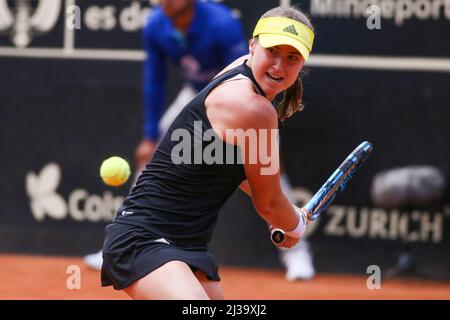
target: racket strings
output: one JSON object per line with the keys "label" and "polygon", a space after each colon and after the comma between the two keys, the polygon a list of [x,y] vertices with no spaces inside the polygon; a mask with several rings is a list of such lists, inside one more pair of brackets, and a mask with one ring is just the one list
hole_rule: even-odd
{"label": "racket strings", "polygon": [[[328,206],[334,199],[337,193],[345,189],[346,185],[353,175],[366,160],[371,152],[373,146],[369,143],[365,142],[352,152],[342,164],[337,169],[340,173],[335,172],[334,179],[330,178],[331,181],[327,182],[325,186],[322,187],[323,191],[322,196],[317,205],[313,205],[313,210],[308,214],[311,216],[311,220],[315,220]],[[333,187],[329,188],[330,184]]]}
{"label": "racket strings", "polygon": [[312,220],[314,220],[317,216],[321,214],[321,208],[326,207],[331,200],[332,202],[338,191],[342,191],[345,187],[346,182],[351,179],[351,174],[355,169],[355,164],[351,166],[347,168],[347,169],[340,178],[336,180],[336,182],[333,186],[325,195],[319,202],[314,213],[312,215]]}

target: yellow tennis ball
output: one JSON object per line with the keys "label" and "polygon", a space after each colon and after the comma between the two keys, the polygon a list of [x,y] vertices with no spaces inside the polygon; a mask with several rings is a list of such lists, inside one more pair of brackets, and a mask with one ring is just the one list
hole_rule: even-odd
{"label": "yellow tennis ball", "polygon": [[105,184],[112,186],[119,186],[125,183],[128,179],[130,175],[130,168],[128,162],[124,159],[120,157],[114,156],[103,161],[103,162],[100,168],[100,175],[103,180]]}

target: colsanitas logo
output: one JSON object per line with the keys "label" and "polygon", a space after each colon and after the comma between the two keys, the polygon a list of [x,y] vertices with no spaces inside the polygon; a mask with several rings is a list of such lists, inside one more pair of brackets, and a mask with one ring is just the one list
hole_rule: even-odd
{"label": "colsanitas logo", "polygon": [[29,0],[21,0],[9,1],[15,4],[11,7],[10,7],[7,0],[0,0],[0,31],[6,31],[10,33],[12,42],[16,47],[23,48],[27,47],[31,42],[34,35],[37,34],[44,34],[53,29],[57,21],[61,11],[62,4],[62,0],[39,0],[36,9],[34,9]]}
{"label": "colsanitas logo", "polygon": [[46,217],[57,220],[62,220],[70,217],[74,220],[79,221],[89,221],[93,222],[100,221],[112,221],[118,208],[122,203],[124,198],[120,196],[115,196],[109,191],[105,191],[103,196],[92,194],[90,195],[87,190],[81,189],[75,189],[69,195],[67,203],[62,196],[57,193],[57,189],[61,179],[61,170],[58,164],[54,163],[49,163],[41,170],[39,174],[32,172],[27,173],[26,178],[26,188],[28,196],[30,200],[30,207],[34,218],[38,221],[43,221]]}
{"label": "colsanitas logo", "polygon": [[[145,1],[131,0],[123,1],[126,5],[113,1],[97,1],[97,4],[89,5],[87,0],[83,5],[83,10],[75,4],[82,1],[70,0],[0,0],[0,34],[6,33],[10,38],[13,45],[19,48],[25,48],[30,45],[34,37],[44,35],[63,25],[70,30],[81,29],[85,27],[90,31],[109,31],[119,27],[122,31],[129,32],[136,32],[140,30],[145,23],[152,9],[149,6],[155,5],[155,0]],[[61,17],[64,21],[64,24],[59,23]]]}

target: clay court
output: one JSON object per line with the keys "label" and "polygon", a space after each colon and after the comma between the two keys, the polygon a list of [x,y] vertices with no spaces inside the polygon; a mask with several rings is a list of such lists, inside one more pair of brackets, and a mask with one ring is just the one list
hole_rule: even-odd
{"label": "clay court", "polygon": [[[350,275],[323,274],[319,273],[313,280],[304,282],[285,282],[283,271],[229,267],[221,267],[222,284],[227,300],[255,299],[260,300],[274,300],[357,299],[434,299],[445,300],[450,299],[450,282],[438,282],[415,279],[389,279],[381,283],[381,289],[369,290],[366,285],[367,277]],[[99,281],[99,272],[88,269],[83,263],[82,258],[72,257],[50,257],[2,254],[0,258],[0,282],[3,286],[0,290],[0,299],[38,300],[91,300],[130,299],[125,293],[114,291],[111,287],[101,288]],[[69,266],[79,266],[81,289],[68,289],[66,283],[73,273],[67,273]]]}
{"label": "clay court", "polygon": [[[2,165],[0,231],[0,300],[85,300],[130,300],[126,293],[101,287],[100,272],[87,268],[82,256],[103,250],[106,225],[113,221],[143,228],[180,247],[207,247],[218,263],[226,300],[313,300],[376,300],[450,300],[450,44],[449,38],[450,0],[404,0],[392,1],[340,0],[276,0],[254,1],[220,0],[176,1],[169,15],[157,0],[0,0],[0,161]],[[268,224],[298,233],[293,220],[294,209],[287,202],[304,207],[324,185],[340,195],[326,194],[319,203],[331,205],[306,231],[311,247],[300,251],[310,257],[317,275],[310,281],[289,282],[284,277],[290,263],[269,239]],[[367,268],[374,266],[385,275],[390,269],[430,276],[436,280],[399,277],[382,279],[380,289],[369,289]],[[335,171],[344,160],[365,140],[373,144],[373,152],[358,172],[353,171],[360,163],[341,166],[348,172]],[[129,178],[105,183],[100,165],[112,155],[126,159],[130,167],[118,165],[117,173]],[[380,309],[378,320],[388,317],[382,308],[367,308],[363,314],[346,307],[342,313],[331,307],[332,317],[355,315],[363,320]],[[131,319],[131,308],[112,307],[98,308],[99,312],[125,310],[124,319]],[[218,72],[235,60],[236,69],[218,78]],[[12,308],[11,316],[22,310],[38,315],[37,308]],[[441,313],[423,306],[425,320]],[[144,167],[148,168],[134,190],[135,175]],[[237,188],[245,180],[252,198]],[[146,303],[144,316],[158,319]],[[329,177],[342,178],[334,187],[326,182]],[[130,255],[137,250],[137,236],[129,246]],[[303,318],[303,309],[289,313]],[[292,5],[302,12],[279,8]],[[304,258],[288,260],[304,263]]]}

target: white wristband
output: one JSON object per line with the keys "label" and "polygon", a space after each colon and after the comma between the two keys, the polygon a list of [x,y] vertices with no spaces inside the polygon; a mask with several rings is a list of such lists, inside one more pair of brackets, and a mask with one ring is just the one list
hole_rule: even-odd
{"label": "white wristband", "polygon": [[299,218],[299,222],[297,226],[292,230],[288,231],[285,233],[291,237],[297,238],[301,238],[303,235],[306,229],[307,223],[306,213],[302,210],[300,208],[294,207],[297,214],[298,214]]}

